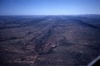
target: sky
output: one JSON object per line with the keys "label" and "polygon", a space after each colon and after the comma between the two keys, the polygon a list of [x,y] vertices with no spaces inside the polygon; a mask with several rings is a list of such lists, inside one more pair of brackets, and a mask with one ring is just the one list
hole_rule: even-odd
{"label": "sky", "polygon": [[100,14],[100,0],[0,0],[0,15],[72,15],[87,14]]}

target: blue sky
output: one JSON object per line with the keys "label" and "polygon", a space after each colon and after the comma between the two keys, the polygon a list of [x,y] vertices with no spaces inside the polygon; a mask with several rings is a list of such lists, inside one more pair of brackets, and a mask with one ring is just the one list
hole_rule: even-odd
{"label": "blue sky", "polygon": [[0,15],[70,15],[85,14],[100,14],[100,0],[0,0]]}

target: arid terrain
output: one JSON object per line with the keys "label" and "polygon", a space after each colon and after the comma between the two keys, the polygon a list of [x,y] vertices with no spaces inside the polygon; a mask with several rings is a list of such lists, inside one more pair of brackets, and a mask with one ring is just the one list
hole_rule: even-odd
{"label": "arid terrain", "polygon": [[85,66],[87,65],[97,57],[100,55],[100,15],[88,15],[70,16],[64,16],[58,15],[60,16],[0,16],[0,66]]}

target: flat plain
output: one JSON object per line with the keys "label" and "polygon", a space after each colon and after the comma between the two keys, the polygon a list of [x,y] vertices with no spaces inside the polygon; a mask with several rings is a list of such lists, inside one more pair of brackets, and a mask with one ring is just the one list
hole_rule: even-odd
{"label": "flat plain", "polygon": [[42,16],[0,16],[0,66],[85,66],[87,65],[97,57],[100,55],[100,15],[86,15],[68,16],[64,15],[55,16],[44,16],[40,15]]}

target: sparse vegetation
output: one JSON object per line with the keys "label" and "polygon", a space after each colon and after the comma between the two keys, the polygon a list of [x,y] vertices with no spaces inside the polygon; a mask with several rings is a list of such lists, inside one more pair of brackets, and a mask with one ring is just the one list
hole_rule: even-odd
{"label": "sparse vegetation", "polygon": [[[28,66],[49,65],[68,65],[75,66],[79,65],[83,66],[88,64],[89,63],[99,55],[100,55],[100,16],[96,17],[86,16],[53,16],[33,17],[32,16],[29,18],[21,16],[19,17],[15,17],[11,16],[13,17],[4,17],[0,18],[0,59],[0,66]],[[96,20],[96,24],[94,23]]]}

